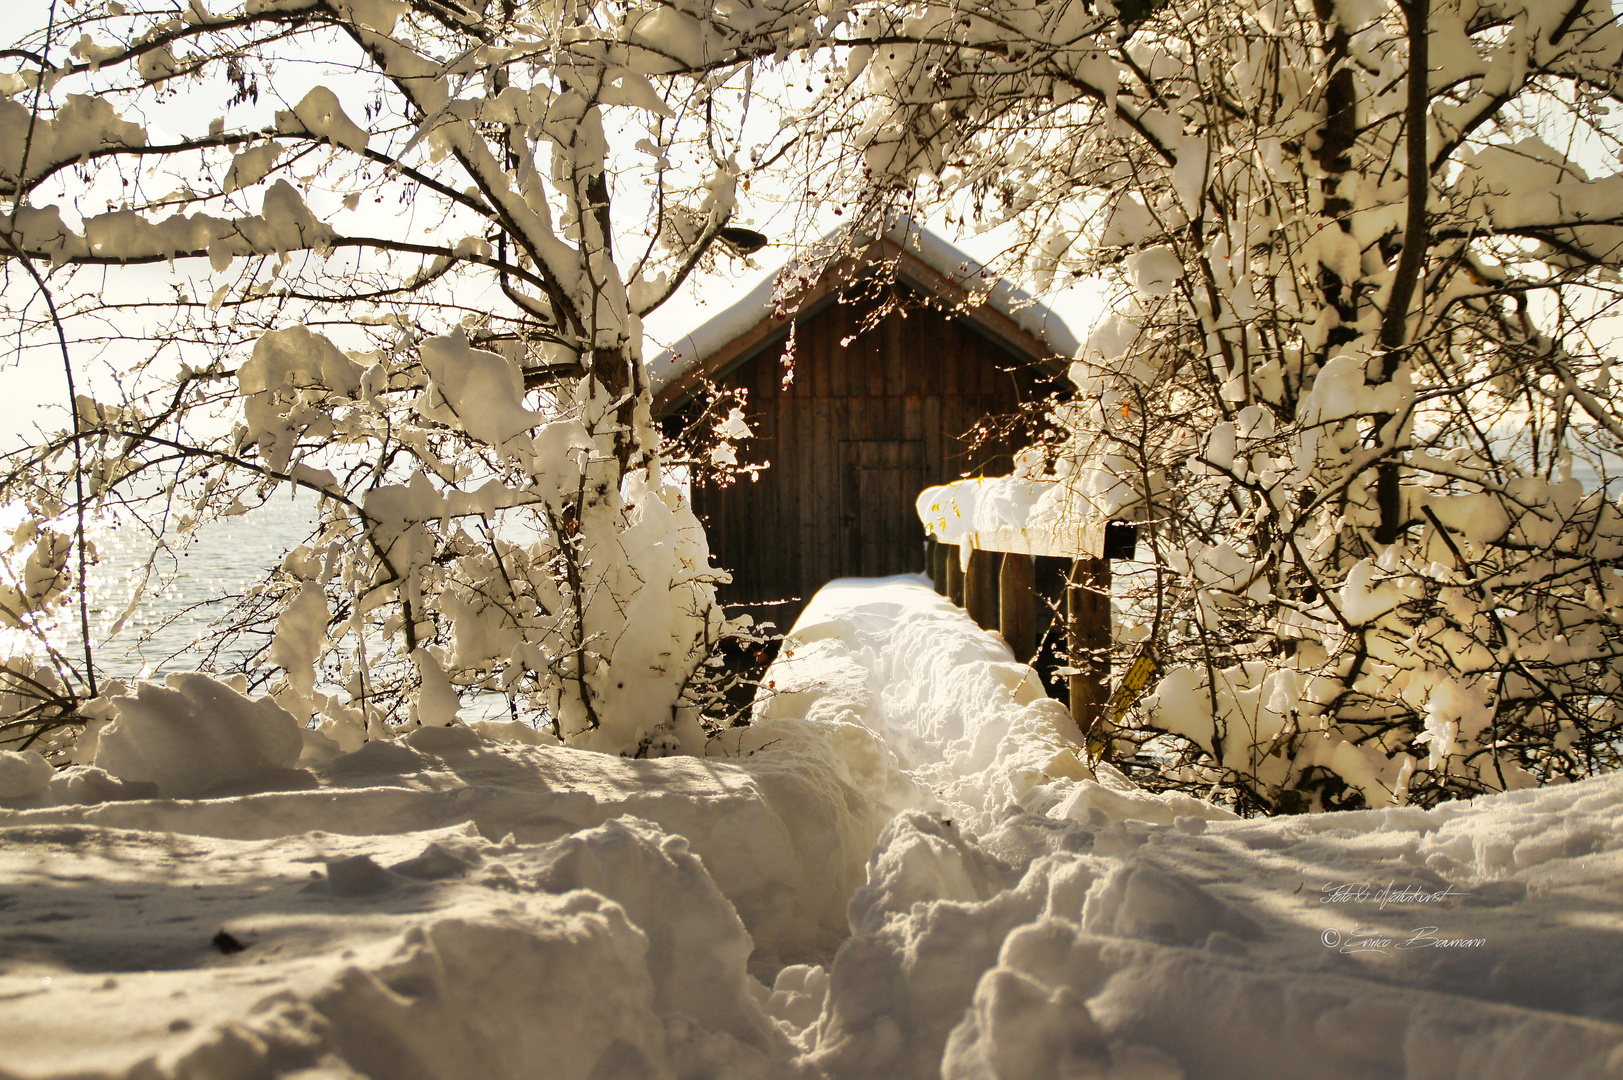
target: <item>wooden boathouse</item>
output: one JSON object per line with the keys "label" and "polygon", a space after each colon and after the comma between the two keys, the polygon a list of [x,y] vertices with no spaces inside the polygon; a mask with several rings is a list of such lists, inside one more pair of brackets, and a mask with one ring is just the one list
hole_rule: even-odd
{"label": "wooden boathouse", "polygon": [[925,534],[914,504],[920,490],[966,476],[1008,474],[1013,450],[1031,442],[1030,416],[1020,417],[1023,406],[1051,392],[1078,344],[1058,317],[912,221],[900,218],[883,235],[853,243],[849,234],[834,234],[819,251],[782,269],[736,305],[691,332],[649,364],[657,417],[675,425],[703,410],[714,389],[746,391],[745,417],[754,437],[739,445],[745,459],[769,463],[756,477],[721,486],[698,483],[691,494],[717,563],[733,574],[720,599],[786,631],[810,596],[832,578],[926,571]]}

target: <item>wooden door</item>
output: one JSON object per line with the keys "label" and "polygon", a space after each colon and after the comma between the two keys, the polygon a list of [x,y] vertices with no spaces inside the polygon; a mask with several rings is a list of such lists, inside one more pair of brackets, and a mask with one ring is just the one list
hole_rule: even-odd
{"label": "wooden door", "polygon": [[924,570],[923,544],[925,535],[915,507],[917,496],[926,484],[925,440],[842,440],[839,444],[840,474],[840,524],[841,535],[839,576],[873,577]]}

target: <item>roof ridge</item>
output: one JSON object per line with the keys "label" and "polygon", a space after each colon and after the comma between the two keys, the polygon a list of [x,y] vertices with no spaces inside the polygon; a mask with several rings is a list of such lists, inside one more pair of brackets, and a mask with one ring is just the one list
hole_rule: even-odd
{"label": "roof ridge", "polygon": [[[866,254],[881,240],[888,240],[944,277],[948,281],[996,310],[1059,356],[1072,357],[1081,344],[1056,312],[1006,277],[992,274],[988,267],[927,228],[911,215],[895,210],[888,215],[884,229],[875,236],[853,222],[824,234],[767,276],[740,299],[686,334],[646,362],[652,392],[657,395],[693,368],[759,324],[766,317],[779,312],[780,304],[820,278],[831,264],[851,254]],[[794,290],[783,290],[780,285],[795,279]],[[795,274],[802,267],[816,270],[808,276]]]}

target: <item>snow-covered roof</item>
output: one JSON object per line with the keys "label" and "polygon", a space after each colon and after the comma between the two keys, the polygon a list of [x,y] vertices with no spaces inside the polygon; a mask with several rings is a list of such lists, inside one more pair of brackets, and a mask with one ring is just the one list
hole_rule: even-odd
{"label": "snow-covered roof", "polygon": [[[881,236],[865,239],[842,228],[821,238],[806,253],[768,276],[742,299],[681,338],[648,362],[648,375],[656,399],[679,387],[686,377],[771,318],[786,323],[831,268],[838,266],[846,252],[859,251],[864,262],[872,263],[896,257],[898,277],[931,293],[959,292],[971,302],[964,314],[986,325],[991,319],[1029,335],[1049,356],[1071,358],[1081,344],[1058,314],[1006,279],[994,276],[985,266],[906,215],[896,215]],[[1027,352],[1030,345],[1016,342]]]}

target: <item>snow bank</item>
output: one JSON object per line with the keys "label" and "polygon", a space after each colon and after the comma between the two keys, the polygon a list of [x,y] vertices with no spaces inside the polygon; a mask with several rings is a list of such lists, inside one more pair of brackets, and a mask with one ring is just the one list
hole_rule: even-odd
{"label": "snow bank", "polygon": [[255,792],[230,799],[141,798],[20,811],[19,818],[33,825],[58,824],[249,841],[322,833],[362,837],[422,833],[470,824],[488,839],[540,845],[623,816],[638,817],[686,838],[754,936],[761,961],[771,963],[826,955],[843,933],[845,898],[861,879],[862,865],[881,823],[864,797],[837,779],[838,765],[828,747],[802,736],[748,762],[678,758],[642,762],[552,747],[488,742],[466,728],[421,728],[400,741],[376,741],[305,770],[266,766],[257,776],[237,775],[232,786]]}
{"label": "snow bank", "polygon": [[[1333,1077],[1608,1077],[1623,1069],[1623,990],[1614,920],[1623,914],[1621,780],[1610,778],[1542,794],[1542,806],[1504,795],[1432,812],[1375,811],[1301,819],[1162,826],[1095,814],[1089,823],[1013,814],[978,840],[928,814],[901,815],[886,829],[851,908],[853,934],[836,957],[809,1058],[829,1077]],[[1535,850],[1527,849],[1541,823],[1555,835]],[[1508,856],[1519,849],[1528,861],[1513,870]]]}
{"label": "snow bank", "polygon": [[29,753],[0,757],[0,1077],[239,1078],[702,1078],[840,1080],[1119,1078],[1617,1077],[1623,1061],[1623,776],[1446,805],[1241,822],[1194,800],[1151,796],[1065,749],[1074,731],[1001,645],[915,578],[835,583],[812,601],[770,672],[752,727],[728,735],[723,757],[639,761],[482,738],[464,727],[426,728],[302,769],[271,765],[235,779],[257,793],[202,799],[157,799],[157,785],[80,765],[49,778]]}
{"label": "snow bank", "polygon": [[303,776],[290,776],[299,760],[305,743],[297,720],[269,698],[251,699],[234,687],[194,672],[169,675],[164,686],[147,682],[139,683],[134,694],[110,698],[116,718],[93,733],[79,752],[93,751],[94,766],[121,780],[154,783],[163,794],[178,798],[231,794],[243,786],[252,791],[284,781],[301,784]]}
{"label": "snow bank", "polygon": [[[42,903],[54,917],[49,947],[11,949],[0,1021],[0,1075],[171,1075],[222,1080],[310,1071],[309,1076],[518,1078],[658,1077],[717,1075],[764,1076],[791,1048],[758,1002],[744,968],[750,937],[685,841],[641,820],[621,818],[547,844],[491,843],[470,826],[364,839],[317,833],[271,841],[238,841],[66,825],[13,827],[0,858],[14,899],[30,911]],[[98,873],[118,878],[118,902],[82,889],[64,893],[52,874],[84,872],[90,859]]]}
{"label": "snow bank", "polygon": [[850,783],[876,802],[894,809],[926,808],[954,819],[975,833],[988,828],[1009,807],[1082,816],[1094,805],[1168,823],[1177,815],[1229,816],[1210,804],[1187,798],[1149,798],[1108,765],[1090,769],[1078,756],[1082,736],[1064,706],[1047,697],[1033,669],[1016,661],[999,635],[983,631],[919,575],[881,579],[841,579],[827,585],[810,601],[784,642],[756,706],[753,725],[740,745],[767,745],[783,728],[810,723],[840,751]]}

